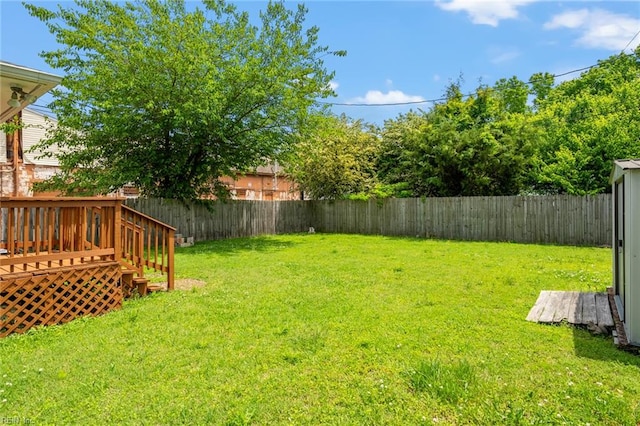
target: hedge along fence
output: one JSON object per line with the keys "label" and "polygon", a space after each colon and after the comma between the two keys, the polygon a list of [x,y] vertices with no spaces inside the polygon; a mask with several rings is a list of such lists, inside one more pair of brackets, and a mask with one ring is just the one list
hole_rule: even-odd
{"label": "hedge along fence", "polygon": [[287,233],[305,232],[312,226],[317,232],[370,234],[393,236],[406,236],[460,240],[499,241],[570,245],[610,246],[612,237],[611,194],[592,196],[570,196],[566,195],[544,196],[466,197],[393,199],[361,201],[347,200],[329,201],[323,200],[301,201],[211,201],[209,209],[201,204],[187,206],[171,201],[152,199],[130,200],[125,204],[177,228],[176,232],[200,240]]}

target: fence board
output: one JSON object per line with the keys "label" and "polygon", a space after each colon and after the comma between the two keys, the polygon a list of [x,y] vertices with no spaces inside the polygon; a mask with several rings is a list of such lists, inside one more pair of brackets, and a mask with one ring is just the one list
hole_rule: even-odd
{"label": "fence board", "polygon": [[175,227],[178,233],[200,240],[305,232],[312,226],[319,232],[338,233],[376,234],[394,236],[408,236],[460,240],[495,241],[571,245],[609,246],[611,242],[611,194],[592,196],[570,196],[566,195],[538,196],[416,198],[358,201],[347,200],[267,201],[215,201],[208,204],[186,205],[167,200],[147,199],[127,200],[127,205]]}

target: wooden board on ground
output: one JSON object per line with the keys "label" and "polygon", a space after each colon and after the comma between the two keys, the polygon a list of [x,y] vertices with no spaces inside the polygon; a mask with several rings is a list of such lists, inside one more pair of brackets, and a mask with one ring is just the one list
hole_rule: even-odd
{"label": "wooden board on ground", "polygon": [[577,292],[570,292],[571,296],[569,300],[567,314],[567,321],[571,324],[580,324],[582,316],[582,306],[580,302],[579,293]]}
{"label": "wooden board on ground", "polygon": [[554,318],[555,312],[561,309],[562,305],[563,298],[561,293],[555,291],[550,293],[546,303],[543,311],[538,319],[538,322],[545,323],[554,323]]}
{"label": "wooden board on ground", "polygon": [[614,326],[614,323],[611,311],[607,294],[603,293],[596,293],[596,308],[597,324],[601,326],[612,327]]}
{"label": "wooden board on ground", "polygon": [[597,324],[596,306],[595,299],[595,293],[581,293],[580,296],[582,299],[582,324]]}
{"label": "wooden board on ground", "polygon": [[548,297],[551,292],[549,291],[541,291],[541,292],[536,302],[530,311],[526,319],[529,321],[537,322],[540,316],[543,311]]}
{"label": "wooden board on ground", "polygon": [[608,328],[613,327],[614,323],[609,304],[608,297],[605,293],[552,291],[544,290],[540,294],[537,300],[527,316],[527,321],[543,323],[560,323],[564,321],[576,325],[597,325],[604,328]]}

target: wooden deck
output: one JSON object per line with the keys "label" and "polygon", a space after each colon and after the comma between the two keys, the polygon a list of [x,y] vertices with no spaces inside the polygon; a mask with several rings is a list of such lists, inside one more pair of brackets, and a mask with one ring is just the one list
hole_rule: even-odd
{"label": "wooden deck", "polygon": [[567,322],[574,325],[582,325],[590,327],[596,327],[600,330],[608,330],[615,326],[607,293],[580,292],[562,291],[542,291],[539,296],[535,304],[530,311],[526,319],[528,321],[543,323],[556,323]]}
{"label": "wooden deck", "polygon": [[111,197],[98,198],[84,197],[0,197],[0,337],[17,332],[24,332],[35,326],[62,323],[84,315],[96,315],[121,306],[122,297],[128,297],[136,291],[140,294],[146,294],[148,281],[144,271],[153,270],[167,276],[168,289],[174,289],[174,228],[122,205],[122,199]]}

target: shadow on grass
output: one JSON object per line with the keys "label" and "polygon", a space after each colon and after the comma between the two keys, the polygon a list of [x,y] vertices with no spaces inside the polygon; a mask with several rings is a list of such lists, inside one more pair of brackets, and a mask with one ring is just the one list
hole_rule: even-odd
{"label": "shadow on grass", "polygon": [[640,367],[640,357],[621,350],[616,347],[611,336],[601,336],[593,335],[587,330],[583,328],[573,327],[573,338],[575,353],[577,356],[596,360],[620,363]]}
{"label": "shadow on grass", "polygon": [[267,236],[262,236],[258,237],[236,238],[229,239],[217,240],[198,242],[193,246],[176,249],[176,253],[187,254],[215,254],[229,256],[237,254],[241,252],[251,251],[266,252],[284,249],[292,247],[297,244],[291,241],[285,241]]}

